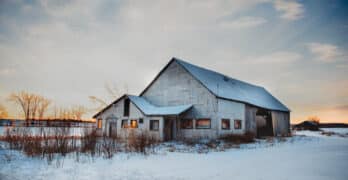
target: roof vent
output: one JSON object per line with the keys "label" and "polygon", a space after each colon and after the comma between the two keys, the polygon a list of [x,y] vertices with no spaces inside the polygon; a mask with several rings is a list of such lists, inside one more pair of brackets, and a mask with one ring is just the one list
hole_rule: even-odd
{"label": "roof vent", "polygon": [[229,82],[229,78],[225,76],[223,76],[223,80],[227,82],[228,80]]}

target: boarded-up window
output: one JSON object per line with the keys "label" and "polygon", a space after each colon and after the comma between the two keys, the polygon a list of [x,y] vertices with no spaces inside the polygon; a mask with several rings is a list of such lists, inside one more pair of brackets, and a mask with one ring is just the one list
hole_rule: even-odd
{"label": "boarded-up window", "polygon": [[128,120],[122,120],[121,125],[122,128],[128,128]]}
{"label": "boarded-up window", "polygon": [[196,122],[196,128],[199,129],[210,129],[211,127],[211,120],[209,119],[197,119]]}
{"label": "boarded-up window", "polygon": [[125,99],[124,104],[124,116],[129,116],[130,102],[130,100],[129,99]]}
{"label": "boarded-up window", "polygon": [[234,129],[241,129],[242,127],[242,121],[240,120],[234,120]]}
{"label": "boarded-up window", "polygon": [[159,120],[150,120],[150,130],[153,131],[158,131],[159,129]]}
{"label": "boarded-up window", "polygon": [[100,128],[98,129],[102,128],[102,119],[98,119],[97,122],[97,128]]}
{"label": "boarded-up window", "polygon": [[230,128],[230,119],[222,119],[221,122],[221,129],[225,130],[229,130]]}
{"label": "boarded-up window", "polygon": [[193,127],[193,119],[181,119],[181,123],[180,121],[181,125],[181,129],[192,129]]}
{"label": "boarded-up window", "polygon": [[130,127],[133,128],[138,128],[138,124],[137,120],[131,120],[130,123]]}

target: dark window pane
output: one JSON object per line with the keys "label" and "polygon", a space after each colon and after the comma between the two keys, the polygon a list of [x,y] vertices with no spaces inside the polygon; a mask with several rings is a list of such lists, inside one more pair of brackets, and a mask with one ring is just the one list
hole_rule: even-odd
{"label": "dark window pane", "polygon": [[154,131],[158,131],[159,129],[159,120],[150,120],[150,130]]}
{"label": "dark window pane", "polygon": [[122,120],[121,125],[122,128],[128,128],[128,120]]}
{"label": "dark window pane", "polygon": [[230,129],[230,119],[222,119],[221,124],[221,129],[225,129],[226,130]]}
{"label": "dark window pane", "polygon": [[144,123],[143,122],[143,118],[140,118],[139,121],[140,124]]}
{"label": "dark window pane", "polygon": [[129,116],[130,101],[129,99],[125,99],[124,104],[124,116]]}
{"label": "dark window pane", "polygon": [[234,120],[234,128],[237,129],[241,129],[242,127],[242,125],[241,120]]}
{"label": "dark window pane", "polygon": [[193,120],[191,119],[182,119],[181,122],[181,128],[184,129],[192,129],[193,127]]}

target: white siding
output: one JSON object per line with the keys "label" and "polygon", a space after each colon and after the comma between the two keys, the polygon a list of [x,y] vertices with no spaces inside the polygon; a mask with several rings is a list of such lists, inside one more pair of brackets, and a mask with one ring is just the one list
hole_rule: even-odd
{"label": "white siding", "polygon": [[[109,133],[109,126],[110,122],[116,122],[117,124],[117,136],[120,137],[127,137],[128,133],[131,131],[135,131],[135,133],[138,133],[146,131],[147,132],[152,136],[153,136],[159,139],[159,140],[163,140],[163,118],[161,117],[151,117],[145,116],[131,101],[130,106],[130,108],[129,117],[124,117],[123,114],[124,104],[124,99],[120,99],[117,103],[110,107],[98,116],[96,119],[102,119],[102,133],[108,135]],[[138,121],[138,128],[133,129],[127,128],[122,128],[121,125],[123,119],[127,119],[130,124],[130,120],[134,119]],[[150,125],[149,123],[150,119],[159,120],[159,131],[150,131],[149,129]],[[143,118],[144,123],[140,124],[139,122],[139,118]]]}
{"label": "white siding", "polygon": [[217,108],[215,96],[211,93],[199,82],[180,65],[175,62],[173,62],[158,78],[148,89],[142,96],[154,105],[163,106],[181,105],[190,104],[194,105],[192,109],[192,114],[187,114],[187,116],[191,116],[203,118],[212,118],[216,113]]}
{"label": "white siding", "polygon": [[216,137],[218,128],[217,119],[217,102],[215,96],[190,74],[180,65],[174,62],[167,67],[167,68],[149,88],[142,96],[150,102],[155,105],[162,106],[183,105],[188,104],[193,104],[192,109],[179,118],[192,118],[196,119],[201,118],[207,118],[211,119],[211,129],[180,129],[180,119],[178,125],[177,138],[212,138]]}
{"label": "white siding", "polygon": [[[219,135],[230,134],[240,134],[245,133],[245,129],[246,125],[245,120],[245,104],[228,100],[220,99],[218,97],[218,115]],[[230,130],[225,130],[221,129],[221,119],[230,119]],[[242,122],[242,128],[240,129],[234,129],[234,120],[237,120],[235,119],[243,121]]]}
{"label": "white siding", "polygon": [[[236,133],[240,134],[245,132],[245,106],[244,104],[226,100],[218,99],[198,81],[180,65],[175,62],[170,65],[143,95],[147,100],[156,105],[163,106],[193,104],[193,109],[189,112],[184,114],[180,118],[193,118],[194,129],[180,129],[180,119],[178,123],[178,138],[214,138],[221,134],[228,133]],[[195,129],[195,120],[200,118],[207,118],[211,119],[211,129]],[[221,118],[230,118],[231,130],[221,130]],[[242,129],[238,130],[234,130],[234,119],[238,119],[242,120]]]}

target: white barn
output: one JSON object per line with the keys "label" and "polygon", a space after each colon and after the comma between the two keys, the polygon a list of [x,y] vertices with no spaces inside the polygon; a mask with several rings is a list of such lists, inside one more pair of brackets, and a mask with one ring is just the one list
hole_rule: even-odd
{"label": "white barn", "polygon": [[103,134],[122,137],[126,137],[130,129],[133,131],[146,131],[161,140],[168,140],[184,138],[217,138],[224,135],[231,134],[243,134],[249,132],[259,136],[271,136],[288,135],[290,131],[290,110],[283,104],[262,87],[250,84],[204,68],[197,66],[176,58],[172,58],[170,62],[165,66],[148,86],[143,91],[139,96],[128,95],[124,95],[93,116],[97,121],[97,127],[101,130]]}

